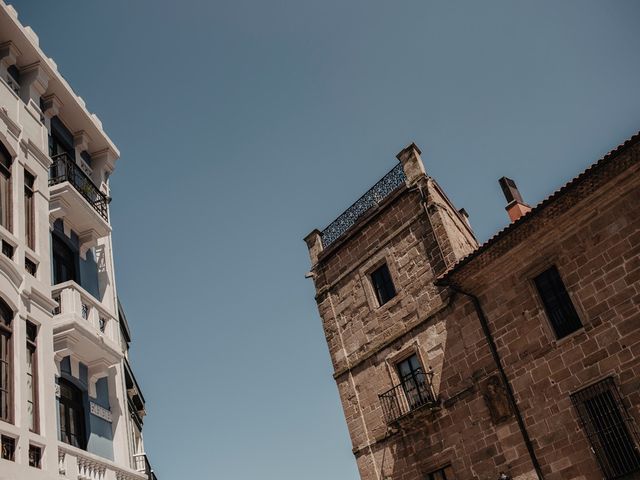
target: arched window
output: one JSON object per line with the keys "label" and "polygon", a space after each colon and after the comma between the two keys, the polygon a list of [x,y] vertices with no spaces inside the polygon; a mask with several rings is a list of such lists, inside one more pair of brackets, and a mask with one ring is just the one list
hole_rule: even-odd
{"label": "arched window", "polygon": [[12,388],[13,384],[12,379],[12,363],[13,358],[12,347],[12,323],[14,314],[11,308],[0,298],[0,419],[8,422],[12,422],[12,399],[13,395]]}
{"label": "arched window", "polygon": [[60,393],[59,414],[61,441],[71,445],[82,449],[86,449],[85,419],[85,410],[84,405],[83,392],[70,382],[62,378],[59,379]]}
{"label": "arched window", "polygon": [[13,159],[11,155],[4,145],[0,141],[0,225],[11,231],[11,168]]}

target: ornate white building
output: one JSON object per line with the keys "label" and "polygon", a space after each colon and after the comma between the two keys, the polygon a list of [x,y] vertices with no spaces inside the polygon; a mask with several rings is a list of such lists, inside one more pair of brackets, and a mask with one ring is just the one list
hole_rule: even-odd
{"label": "ornate white building", "polygon": [[85,480],[139,480],[155,478],[143,449],[142,426],[145,409],[143,396],[127,359],[130,337],[126,318],[118,299],[115,280],[109,214],[109,179],[120,153],[104,131],[98,117],[90,112],[58,71],[55,62],[44,54],[33,30],[20,24],[16,10],[0,1],[0,480],[74,479]]}

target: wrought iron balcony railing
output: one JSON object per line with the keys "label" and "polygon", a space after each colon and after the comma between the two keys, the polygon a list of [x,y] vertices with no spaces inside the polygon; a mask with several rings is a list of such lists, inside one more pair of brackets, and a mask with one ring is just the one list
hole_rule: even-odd
{"label": "wrought iron balcony railing", "polygon": [[367,211],[376,206],[405,182],[405,174],[401,163],[399,163],[361,197],[328,226],[321,232],[322,246],[326,248],[338,239],[362,217]]}
{"label": "wrought iron balcony railing", "polygon": [[411,412],[423,407],[434,407],[438,405],[438,400],[434,392],[432,384],[433,372],[423,372],[422,369],[418,369],[403,379],[400,383],[389,390],[379,395],[386,423],[389,424],[394,422],[405,416]]}
{"label": "wrought iron balcony railing", "polygon": [[75,162],[67,153],[62,153],[52,157],[53,162],[50,168],[49,186],[57,185],[63,182],[67,181],[86,199],[105,221],[108,221],[108,205],[111,199],[97,187],[87,175]]}

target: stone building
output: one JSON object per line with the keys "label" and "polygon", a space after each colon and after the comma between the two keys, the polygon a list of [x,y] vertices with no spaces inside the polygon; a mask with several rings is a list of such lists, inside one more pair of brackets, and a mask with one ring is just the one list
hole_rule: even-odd
{"label": "stone building", "polygon": [[456,209],[436,181],[425,172],[418,147],[413,144],[398,153],[399,164],[323,231],[314,230],[305,239],[310,253],[316,298],[358,467],[362,480],[543,479],[550,480],[640,478],[640,439],[636,425],[640,416],[640,135],[634,136],[533,208],[525,204],[512,180],[500,179],[512,223],[479,247],[464,211]]}
{"label": "stone building", "polygon": [[145,411],[144,398],[127,359],[131,335],[117,294],[111,237],[109,180],[120,154],[99,121],[59,72],[55,62],[44,54],[32,29],[21,24],[14,8],[0,1],[0,480],[74,479],[83,480],[151,480],[155,478],[145,454],[142,439],[142,424]]}

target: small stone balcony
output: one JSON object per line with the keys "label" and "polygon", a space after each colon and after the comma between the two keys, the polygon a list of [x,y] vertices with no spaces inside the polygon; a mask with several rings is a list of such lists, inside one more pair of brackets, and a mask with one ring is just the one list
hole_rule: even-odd
{"label": "small stone balcony", "polygon": [[397,385],[378,396],[381,403],[384,415],[385,421],[388,425],[399,421],[399,420],[420,409],[437,407],[439,402],[432,386],[433,372],[425,372],[418,368],[410,377],[404,379]]}
{"label": "small stone balcony", "polygon": [[119,363],[123,356],[118,341],[118,325],[114,315],[107,310],[103,305],[74,281],[69,281],[53,286],[52,291],[52,298],[59,304],[54,311],[53,327],[54,339],[54,349],[57,355],[62,357],[72,354],[87,366],[89,370],[89,376],[98,378],[109,368]]}

